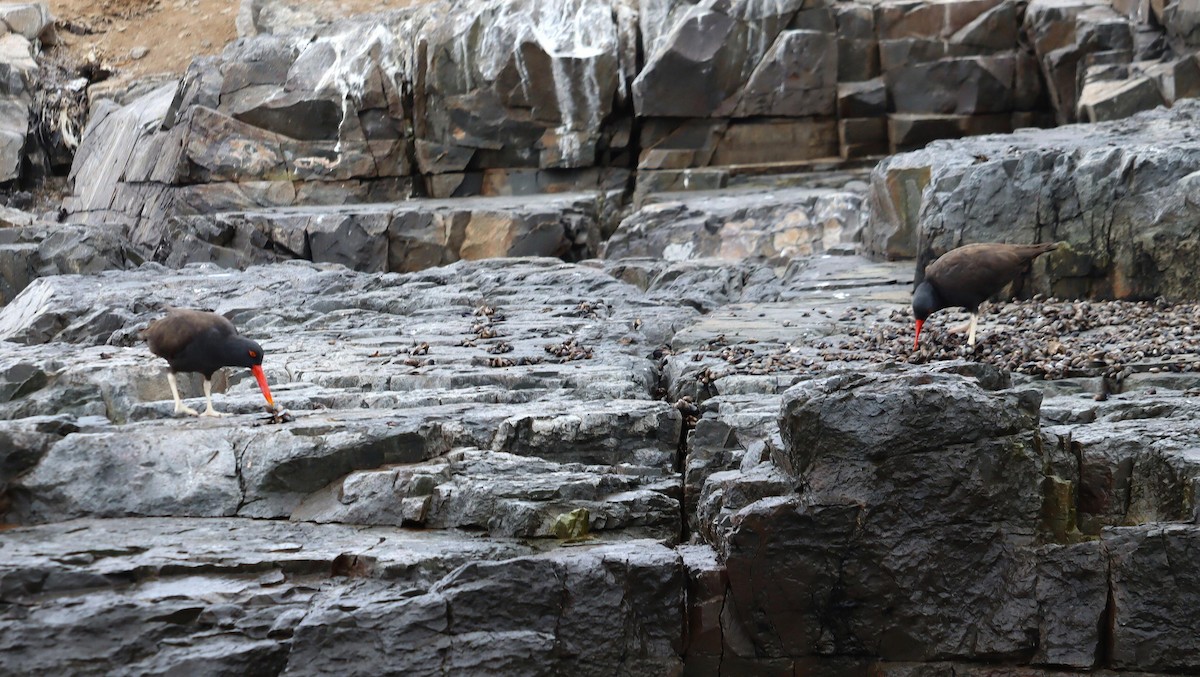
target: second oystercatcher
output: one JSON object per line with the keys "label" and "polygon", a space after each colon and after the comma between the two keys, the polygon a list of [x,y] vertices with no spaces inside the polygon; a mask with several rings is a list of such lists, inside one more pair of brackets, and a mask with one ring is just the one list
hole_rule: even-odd
{"label": "second oystercatcher", "polygon": [[[248,367],[254,375],[269,407],[274,411],[274,403],[262,368],[263,350],[257,342],[240,336],[232,323],[226,318],[215,313],[183,309],[170,309],[167,316],[152,322],[142,334],[152,353],[167,360],[169,366],[168,379],[175,401],[175,413],[186,413],[192,415],[223,416],[213,408],[211,397],[211,377],[219,368],[230,366]],[[179,394],[176,376],[177,372],[196,372],[202,374],[207,407],[202,415],[183,404]]]}
{"label": "second oystercatcher", "polygon": [[1035,258],[1058,247],[1058,243],[1023,245],[995,243],[967,245],[951,250],[926,267],[923,281],[916,288],[912,300],[916,329],[914,349],[919,345],[919,337],[925,320],[933,313],[944,308],[962,307],[971,314],[968,342],[968,346],[974,347],[979,305],[1027,270]]}

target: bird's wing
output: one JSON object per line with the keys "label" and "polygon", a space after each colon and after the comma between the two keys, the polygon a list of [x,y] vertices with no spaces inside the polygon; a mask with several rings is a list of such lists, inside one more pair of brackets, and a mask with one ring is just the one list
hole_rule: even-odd
{"label": "bird's wing", "polygon": [[179,354],[191,340],[207,331],[216,331],[219,336],[226,336],[236,334],[236,328],[227,318],[213,313],[184,309],[173,309],[167,316],[153,322],[147,328],[143,334],[152,353],[167,359]]}
{"label": "bird's wing", "polygon": [[1005,249],[996,249],[984,251],[972,251],[966,246],[947,253],[926,268],[926,279],[933,278],[940,281],[939,290],[949,302],[957,290],[980,290],[983,299],[995,293],[1012,280],[1021,272],[1029,258],[1016,251]]}

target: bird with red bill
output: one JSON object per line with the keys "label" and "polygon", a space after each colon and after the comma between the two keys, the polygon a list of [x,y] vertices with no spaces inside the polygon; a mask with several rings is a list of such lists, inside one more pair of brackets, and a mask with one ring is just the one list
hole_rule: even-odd
{"label": "bird with red bill", "polygon": [[973,348],[975,344],[979,305],[1030,269],[1033,259],[1058,247],[1058,243],[1023,245],[996,243],[966,244],[948,252],[925,267],[924,278],[914,291],[912,302],[916,332],[913,349],[918,349],[921,331],[928,317],[936,311],[948,308],[962,307],[970,313],[968,345]]}
{"label": "bird with red bill", "polygon": [[[240,335],[230,320],[216,313],[185,309],[169,309],[167,316],[152,322],[142,334],[152,353],[167,360],[169,368],[168,380],[175,401],[175,413],[205,416],[224,416],[213,408],[211,396],[211,380],[214,373],[224,367],[248,367],[253,374],[270,410],[274,413],[279,412],[273,400],[262,366],[264,351],[258,343]],[[181,372],[201,373],[207,407],[201,414],[186,406],[180,397],[176,375]]]}

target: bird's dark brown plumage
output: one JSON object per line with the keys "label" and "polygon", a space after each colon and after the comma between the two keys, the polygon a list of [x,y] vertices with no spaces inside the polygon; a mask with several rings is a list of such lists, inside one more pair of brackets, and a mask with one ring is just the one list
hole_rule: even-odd
{"label": "bird's dark brown plumage", "polygon": [[913,294],[913,309],[917,324],[917,340],[924,321],[929,315],[944,308],[963,307],[972,314],[972,328],[969,343],[974,344],[974,325],[979,305],[1027,270],[1033,259],[1058,247],[1057,243],[1018,245],[998,243],[984,243],[967,245],[951,250],[926,267],[924,279]]}
{"label": "bird's dark brown plumage", "polygon": [[[152,353],[167,360],[175,371],[196,371],[210,376],[219,368],[226,365],[217,365],[207,372],[204,368],[189,369],[190,363],[203,360],[189,360],[188,349],[193,343],[209,345],[215,345],[226,340],[230,337],[238,335],[236,328],[228,319],[215,313],[184,309],[172,309],[167,316],[151,323],[145,331],[143,335]],[[219,361],[214,358],[207,360],[210,362]],[[175,361],[181,361],[180,366],[176,366]]]}
{"label": "bird's dark brown plumage", "polygon": [[925,272],[925,280],[934,285],[945,303],[945,307],[961,307],[972,310],[1019,276],[1037,256],[1057,248],[1057,242],[1033,245],[1013,245],[988,243],[966,245],[950,251],[929,265]]}
{"label": "bird's dark brown plumage", "polygon": [[203,374],[208,415],[217,415],[212,407],[210,392],[212,375],[220,368],[230,366],[243,366],[251,369],[269,405],[274,405],[261,365],[264,352],[259,344],[239,335],[233,324],[226,318],[215,313],[183,309],[171,309],[167,316],[151,323],[143,333],[151,352],[167,360],[170,370],[168,377],[176,403],[176,412],[196,413],[182,405],[175,378],[175,372],[195,372]]}

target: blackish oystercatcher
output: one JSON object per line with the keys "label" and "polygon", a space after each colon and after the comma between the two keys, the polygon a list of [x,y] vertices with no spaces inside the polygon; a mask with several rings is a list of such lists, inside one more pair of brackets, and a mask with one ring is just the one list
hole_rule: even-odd
{"label": "blackish oystercatcher", "polygon": [[[211,397],[211,377],[218,369],[228,366],[247,367],[251,369],[269,406],[274,410],[274,403],[262,368],[263,350],[257,342],[240,336],[232,323],[226,318],[215,313],[181,309],[170,309],[167,316],[151,323],[143,333],[152,353],[167,360],[170,368],[168,378],[175,402],[175,413],[210,416],[223,416],[213,408]],[[176,372],[196,372],[202,374],[207,409],[201,414],[184,405],[179,394],[176,377]]]}
{"label": "blackish oystercatcher", "polygon": [[1037,256],[1057,248],[1057,243],[1022,245],[995,243],[965,245],[948,252],[926,267],[924,279],[915,290],[912,301],[916,327],[915,350],[918,346],[920,333],[925,320],[933,313],[944,308],[962,307],[971,314],[968,345],[974,347],[979,305],[1027,270]]}

